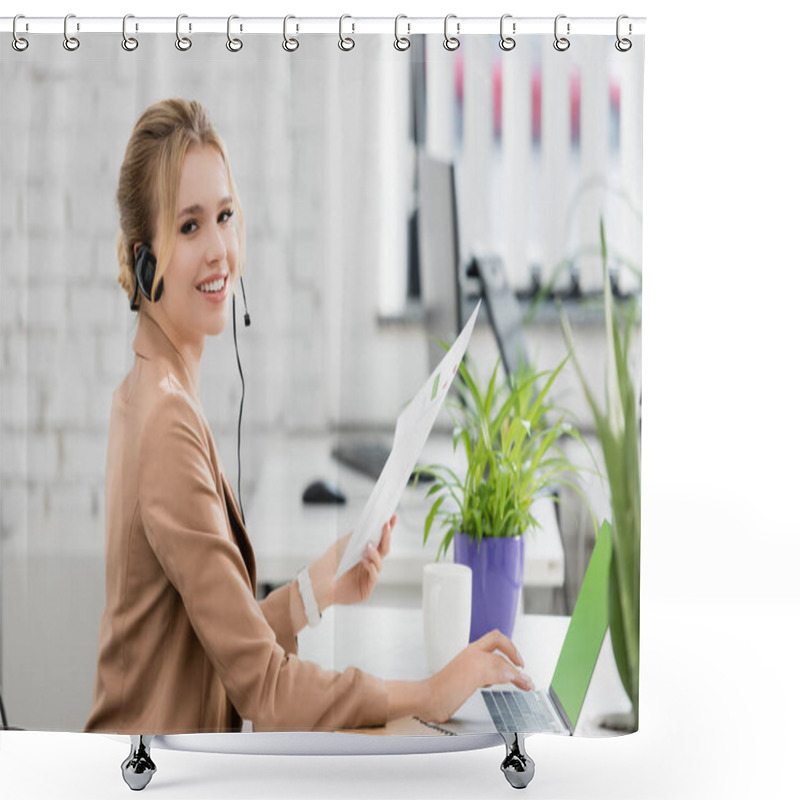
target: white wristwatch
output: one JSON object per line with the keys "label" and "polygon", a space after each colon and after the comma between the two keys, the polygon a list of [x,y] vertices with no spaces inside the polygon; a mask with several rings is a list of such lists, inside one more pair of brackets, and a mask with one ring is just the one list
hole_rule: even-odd
{"label": "white wristwatch", "polygon": [[307,567],[303,567],[297,575],[298,585],[309,627],[314,627],[320,623],[321,619],[321,615],[319,609],[314,593],[309,571]]}

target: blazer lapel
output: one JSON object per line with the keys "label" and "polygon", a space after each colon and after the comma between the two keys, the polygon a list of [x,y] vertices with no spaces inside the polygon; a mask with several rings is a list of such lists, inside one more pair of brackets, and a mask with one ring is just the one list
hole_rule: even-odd
{"label": "blazer lapel", "polygon": [[224,473],[221,473],[229,519],[234,537],[243,557],[254,593],[256,589],[256,579],[255,556],[244,525],[238,503]]}

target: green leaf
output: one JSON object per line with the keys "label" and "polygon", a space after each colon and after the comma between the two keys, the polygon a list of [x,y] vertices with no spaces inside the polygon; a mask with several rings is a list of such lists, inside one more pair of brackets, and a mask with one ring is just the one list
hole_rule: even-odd
{"label": "green leaf", "polygon": [[631,678],[631,667],[628,657],[628,649],[626,643],[625,628],[615,562],[612,555],[609,579],[609,628],[613,651],[619,675],[628,697],[633,703],[633,686]]}
{"label": "green leaf", "polygon": [[425,520],[423,541],[423,545],[427,543],[428,538],[432,524],[445,498],[443,496],[438,498],[432,506],[427,515]]}

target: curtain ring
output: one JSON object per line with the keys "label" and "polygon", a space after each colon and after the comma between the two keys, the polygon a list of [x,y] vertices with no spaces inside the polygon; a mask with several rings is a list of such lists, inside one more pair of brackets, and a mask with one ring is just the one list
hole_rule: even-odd
{"label": "curtain ring", "polygon": [[74,14],[66,14],[64,21],[64,37],[63,46],[67,51],[76,51],[80,45],[80,41],[75,37],[69,36],[68,31],[68,20],[77,16]]}
{"label": "curtain ring", "polygon": [[[450,19],[457,19],[456,14],[449,14],[445,17],[444,24],[444,38],[443,45],[445,49],[452,52],[458,49],[460,45],[460,39],[448,35],[448,24]],[[456,34],[460,33],[460,23],[456,22]]]}
{"label": "curtain ring", "polygon": [[231,21],[240,18],[236,15],[232,15],[228,17],[227,26],[227,38],[226,47],[231,52],[237,52],[242,49],[243,43],[241,39],[231,37]]}
{"label": "curtain ring", "polygon": [[284,40],[282,44],[283,49],[288,52],[295,52],[299,47],[299,40],[288,36],[288,23],[289,21],[297,18],[291,15],[287,15],[284,19],[283,28],[283,36]]}
{"label": "curtain ring", "polygon": [[[340,17],[339,24],[339,39],[338,46],[343,51],[349,51],[353,49],[355,45],[355,42],[353,38],[343,36],[343,23],[345,19],[352,19],[351,15],[345,14]],[[352,23],[352,31],[354,34],[356,24]]]}
{"label": "curtain ring", "polygon": [[[400,14],[395,19],[395,38],[394,47],[399,51],[404,51],[408,50],[411,44],[410,39],[406,37],[400,37],[399,32],[399,21],[402,19],[407,19],[406,15]],[[410,24],[407,22],[408,33],[410,34]]]}
{"label": "curtain ring", "polygon": [[127,36],[127,21],[135,16],[131,14],[128,14],[123,17],[122,30],[122,40],[121,45],[123,49],[129,52],[136,50],[138,47],[138,38]]}
{"label": "curtain ring", "polygon": [[[176,48],[182,51],[186,51],[191,48],[192,42],[190,38],[181,35],[180,30],[180,25],[181,19],[189,18],[187,14],[179,14],[176,19],[176,40],[175,44]],[[190,29],[191,31],[191,24]]]}
{"label": "curtain ring", "polygon": [[[623,19],[628,19],[628,15],[621,15],[617,18],[616,25],[616,37],[615,48],[621,52],[626,52],[630,50],[632,46],[631,40],[627,38],[621,38],[620,33],[620,24]],[[628,34],[632,34],[632,27],[630,23],[628,23]]]}
{"label": "curtain ring", "polygon": [[27,39],[20,37],[17,31],[17,21],[20,19],[25,19],[25,15],[17,14],[13,20],[12,31],[13,37],[12,42],[12,46],[17,52],[21,52],[27,49],[29,43]]}
{"label": "curtain ring", "polygon": [[[570,41],[565,37],[559,37],[558,30],[558,23],[560,19],[567,19],[566,15],[560,14],[556,16],[554,24],[554,34],[555,40],[553,44],[554,48],[560,52],[566,51],[570,46]],[[567,36],[570,32],[570,23],[567,21]]]}
{"label": "curtain ring", "polygon": [[[502,50],[507,51],[513,50],[516,45],[515,39],[511,36],[506,36],[504,33],[504,24],[506,19],[512,19],[512,14],[505,14],[501,17],[500,24],[500,39],[499,46]],[[512,33],[516,33],[516,24],[512,22]]]}

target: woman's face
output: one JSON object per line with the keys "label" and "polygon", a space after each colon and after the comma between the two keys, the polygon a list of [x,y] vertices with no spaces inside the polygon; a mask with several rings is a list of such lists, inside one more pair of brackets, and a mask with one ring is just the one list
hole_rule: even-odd
{"label": "woman's face", "polygon": [[[220,153],[211,145],[191,145],[186,153],[180,181],[175,243],[170,262],[163,276],[164,284],[163,293],[157,304],[159,315],[166,315],[181,343],[202,348],[205,336],[219,334],[226,324],[231,284],[235,280],[238,261],[238,242],[233,215],[233,204],[224,163]],[[153,242],[154,253],[158,255],[160,236],[158,230]]]}

